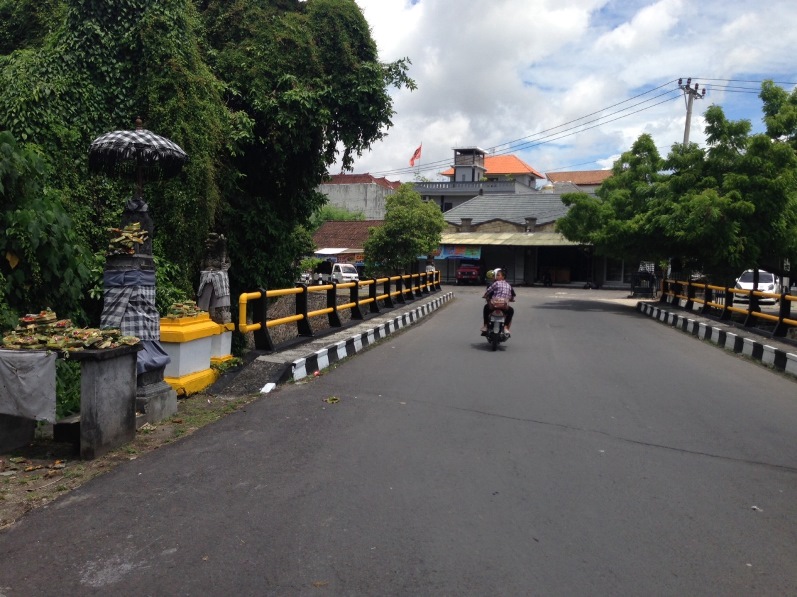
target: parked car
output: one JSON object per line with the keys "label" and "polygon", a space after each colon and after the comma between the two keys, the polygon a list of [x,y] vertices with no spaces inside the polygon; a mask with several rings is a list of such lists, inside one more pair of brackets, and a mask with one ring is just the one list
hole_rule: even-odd
{"label": "parked car", "polygon": [[478,264],[468,263],[462,263],[457,267],[456,274],[456,284],[471,284],[473,283],[478,284],[482,281],[480,268]]}
{"label": "parked car", "polygon": [[359,274],[356,267],[352,264],[348,263],[335,263],[332,268],[331,280],[336,283],[359,281]]}
{"label": "parked car", "polygon": [[[762,270],[758,270],[759,274],[759,280],[757,290],[761,292],[776,293],[780,293],[781,289],[780,278],[775,274]],[[745,270],[737,279],[735,283],[735,289],[752,290],[754,285],[753,278],[754,274],[754,270]],[[734,301],[743,302],[748,302],[748,296],[743,294],[735,294]],[[768,302],[777,303],[778,299],[771,297],[759,297],[759,302]]]}

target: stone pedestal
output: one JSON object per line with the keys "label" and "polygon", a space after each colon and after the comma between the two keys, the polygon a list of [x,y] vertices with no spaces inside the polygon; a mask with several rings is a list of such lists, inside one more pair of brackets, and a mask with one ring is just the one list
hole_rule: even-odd
{"label": "stone pedestal", "polygon": [[164,379],[164,367],[137,376],[136,411],[145,414],[146,422],[155,423],[168,418],[176,414],[178,409],[176,392]]}
{"label": "stone pedestal", "polygon": [[[136,358],[141,345],[104,349],[89,349],[68,353],[68,358],[80,363],[80,417],[70,417],[71,428],[80,430],[71,436],[79,448],[81,459],[92,459],[133,440],[135,435],[136,381]],[[33,440],[36,424],[36,420],[15,416],[2,415],[0,419],[0,449],[5,450],[22,447]],[[54,433],[59,426],[57,421],[54,426]]]}
{"label": "stone pedestal", "polygon": [[70,358],[80,362],[81,374],[80,437],[80,455],[82,459],[91,459],[101,456],[110,450],[133,440],[135,436],[136,384],[136,355],[140,346],[125,347],[103,350],[87,350],[70,353]]}

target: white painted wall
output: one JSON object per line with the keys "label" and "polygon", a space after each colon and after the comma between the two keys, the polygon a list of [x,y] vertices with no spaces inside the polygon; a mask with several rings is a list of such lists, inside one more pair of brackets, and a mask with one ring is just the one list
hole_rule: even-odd
{"label": "white painted wall", "polygon": [[356,183],[354,184],[325,184],[319,185],[318,190],[328,197],[330,205],[342,208],[352,212],[362,212],[367,220],[380,220],[385,218],[386,200],[389,195],[394,193],[394,191],[373,183]]}

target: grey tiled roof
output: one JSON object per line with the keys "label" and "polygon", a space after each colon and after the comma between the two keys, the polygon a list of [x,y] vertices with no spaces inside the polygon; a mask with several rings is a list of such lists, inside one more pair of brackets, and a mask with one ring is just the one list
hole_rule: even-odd
{"label": "grey tiled roof", "polygon": [[565,215],[569,209],[561,202],[561,194],[541,193],[483,195],[476,197],[444,213],[444,220],[451,224],[460,225],[463,218],[472,218],[473,225],[497,219],[524,225],[527,217],[536,217],[538,225],[549,223],[557,220]]}

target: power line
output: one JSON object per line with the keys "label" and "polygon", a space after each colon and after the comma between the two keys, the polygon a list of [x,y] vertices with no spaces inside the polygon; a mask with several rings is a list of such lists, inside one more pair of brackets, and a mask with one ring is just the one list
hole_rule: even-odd
{"label": "power line", "polygon": [[588,114],[557,126],[528,135],[524,137],[507,142],[488,148],[489,149],[496,149],[505,145],[510,145],[517,142],[539,134],[554,130],[563,126],[574,123],[581,120],[623,104],[653,92],[666,86],[675,81],[672,80],[659,86],[617,103]]}
{"label": "power line", "polygon": [[[656,87],[601,109],[572,120],[526,136],[489,147],[490,155],[505,155],[518,151],[525,150],[562,139],[645,111],[672,100],[671,98],[651,104],[637,110],[623,114],[632,108],[645,105],[661,97],[681,92],[682,88],[678,87],[619,110],[579,124],[575,124],[590,117],[612,109],[671,85],[677,80],[673,79]],[[760,88],[725,85],[720,83],[750,83],[761,84],[765,81],[695,77],[692,79],[701,81],[706,89],[705,81],[718,82],[708,86],[709,91],[716,89],[727,93],[756,94],[760,93]],[[421,170],[414,168],[401,168],[372,172],[375,175],[395,175],[433,171],[450,166],[450,158],[423,164]],[[797,86],[797,83],[772,81],[774,84],[786,86]],[[574,124],[571,128],[560,129]],[[616,118],[606,119],[619,114]],[[593,124],[593,126],[584,127],[588,124]]]}
{"label": "power line", "polygon": [[[672,96],[680,90],[670,90],[622,109],[559,131],[555,133],[551,132],[600,112],[600,110],[587,115],[522,138],[526,139],[547,132],[551,133],[533,140],[513,145],[517,140],[495,146],[495,147],[508,146],[505,150],[491,152],[491,156],[505,155],[538,146],[571,136],[638,113],[675,99],[675,97],[669,97],[662,101],[654,103],[634,111],[623,114],[632,108],[638,107],[665,96]],[[425,165],[424,172],[450,166],[450,158],[430,163]],[[404,168],[386,171],[379,171],[371,174],[399,174],[414,173],[418,169]],[[620,102],[614,106],[620,105],[645,94],[641,94],[624,102]],[[614,118],[608,119],[608,117],[618,115]],[[662,88],[660,86],[651,91]],[[593,126],[584,126],[592,123]]]}
{"label": "power line", "polygon": [[[764,80],[749,80],[727,79],[718,78],[696,77],[692,77],[696,80],[705,81],[718,81],[738,83],[753,83],[760,84],[764,83]],[[786,82],[772,81],[773,84],[780,85],[786,85],[797,86],[797,83],[791,82]]]}

